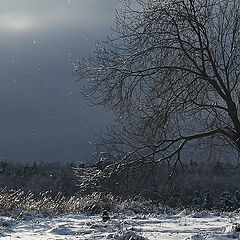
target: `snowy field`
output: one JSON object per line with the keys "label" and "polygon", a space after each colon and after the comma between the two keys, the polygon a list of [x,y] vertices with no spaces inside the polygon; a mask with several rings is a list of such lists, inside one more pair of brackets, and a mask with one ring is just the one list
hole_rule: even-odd
{"label": "snowy field", "polygon": [[233,230],[238,220],[238,215],[224,214],[219,215],[207,213],[189,213],[185,211],[170,215],[165,214],[163,215],[136,215],[129,211],[122,214],[111,215],[111,220],[106,223],[102,223],[100,215],[90,216],[73,214],[65,215],[61,215],[53,217],[44,217],[40,215],[32,214],[23,214],[19,211],[12,215],[12,217],[0,217],[1,225],[1,239],[20,239],[29,240],[40,239],[38,240],[83,239],[95,240],[102,239],[135,240],[146,239],[153,240],[157,239],[162,240],[185,239],[200,240],[204,239],[215,240],[220,240],[239,239],[239,233]]}

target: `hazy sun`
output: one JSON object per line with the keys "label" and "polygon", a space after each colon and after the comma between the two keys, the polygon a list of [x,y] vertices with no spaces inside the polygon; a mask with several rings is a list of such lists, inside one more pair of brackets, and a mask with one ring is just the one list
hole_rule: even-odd
{"label": "hazy sun", "polygon": [[33,26],[33,20],[30,16],[18,15],[10,14],[6,14],[4,15],[0,15],[0,27],[6,30],[15,31],[25,31],[31,29]]}

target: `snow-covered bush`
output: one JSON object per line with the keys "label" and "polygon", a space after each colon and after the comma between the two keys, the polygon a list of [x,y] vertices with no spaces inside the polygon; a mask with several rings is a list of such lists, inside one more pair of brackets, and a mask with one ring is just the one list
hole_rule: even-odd
{"label": "snow-covered bush", "polygon": [[180,192],[180,190],[176,189],[175,188],[173,192],[172,192],[167,200],[165,200],[168,205],[174,208],[178,208],[183,206],[184,204],[184,202],[182,196]]}
{"label": "snow-covered bush", "polygon": [[212,210],[210,209],[212,209],[214,205],[213,200],[213,198],[209,190],[206,192],[205,192],[202,205],[202,209]]}
{"label": "snow-covered bush", "polygon": [[203,199],[204,199],[202,195],[199,191],[195,191],[192,198],[191,207],[193,207],[195,209],[199,209],[201,208],[203,203]]}
{"label": "snow-covered bush", "polygon": [[238,207],[240,207],[240,191],[238,190],[236,190],[234,194],[234,196],[236,200],[238,203]]}
{"label": "snow-covered bush", "polygon": [[225,191],[221,193],[219,200],[217,204],[217,208],[222,211],[232,211],[238,208],[239,204],[239,203],[235,197],[235,196],[230,193],[231,192]]}
{"label": "snow-covered bush", "polygon": [[118,211],[119,205],[119,201],[116,197],[111,194],[94,192],[94,193],[81,197],[80,200],[79,205],[80,209],[79,209],[81,212],[94,214],[99,213],[100,213],[104,210],[113,211]]}
{"label": "snow-covered bush", "polygon": [[164,212],[164,209],[161,207],[155,204],[150,200],[146,200],[143,198],[139,198],[137,199],[130,199],[122,201],[119,206],[119,211],[122,211],[129,210],[137,214],[140,213],[155,213]]}

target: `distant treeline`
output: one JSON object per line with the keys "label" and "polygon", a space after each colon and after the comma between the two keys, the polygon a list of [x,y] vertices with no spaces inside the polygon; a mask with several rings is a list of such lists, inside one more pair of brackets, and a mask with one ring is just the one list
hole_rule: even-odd
{"label": "distant treeline", "polygon": [[[139,195],[151,200],[162,201],[178,205],[187,204],[196,198],[196,192],[200,192],[198,199],[204,199],[200,195],[205,196],[206,194],[217,200],[222,193],[227,191],[231,194],[239,190],[240,174],[239,175],[240,166],[229,162],[192,162],[177,166],[174,176],[171,181],[165,182],[169,173],[169,167],[165,162],[155,166],[144,166],[144,169],[138,169],[138,171],[127,171],[120,174],[112,174],[110,179],[106,178],[94,183],[91,182],[91,174],[104,168],[103,164],[97,163],[88,167],[84,163],[70,164],[56,162],[48,163],[18,164],[5,161],[0,161],[0,188],[3,188],[16,190],[21,189],[26,192],[30,191],[35,194],[47,193],[55,197],[60,191],[63,196],[69,196],[89,194],[96,192],[100,192],[111,193],[118,196],[124,197],[133,197]],[[85,189],[80,185],[85,181]]]}
{"label": "distant treeline", "polygon": [[67,196],[72,195],[76,193],[78,189],[77,184],[77,179],[74,173],[73,168],[78,167],[74,164],[66,164],[57,162],[55,163],[37,163],[35,162],[31,164],[18,164],[5,161],[0,161],[0,188],[15,189],[13,190],[21,189],[25,191],[30,191],[36,194],[43,192],[48,192],[54,196],[59,192]]}

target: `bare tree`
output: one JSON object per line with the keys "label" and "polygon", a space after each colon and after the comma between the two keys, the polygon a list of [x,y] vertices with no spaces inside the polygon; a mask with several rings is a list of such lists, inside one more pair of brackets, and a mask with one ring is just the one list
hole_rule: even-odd
{"label": "bare tree", "polygon": [[145,164],[154,166],[163,161],[168,162],[171,166],[170,178],[177,164],[181,162],[181,155],[193,149],[203,149],[211,147],[218,151],[227,150],[238,153],[240,148],[240,123],[239,119],[240,93],[240,0],[136,0],[130,4],[126,4],[116,13],[116,26],[106,42],[102,44],[97,44],[94,56],[89,59],[74,64],[74,73],[80,78],[89,78],[89,83],[82,92],[94,102],[112,110],[118,117],[119,125],[109,129],[107,137],[102,139],[102,143],[109,151],[114,162],[106,167],[104,171],[124,171],[129,168],[136,169]]}

